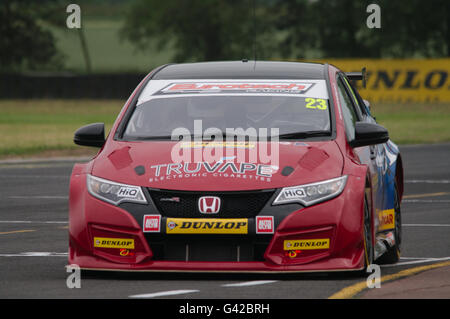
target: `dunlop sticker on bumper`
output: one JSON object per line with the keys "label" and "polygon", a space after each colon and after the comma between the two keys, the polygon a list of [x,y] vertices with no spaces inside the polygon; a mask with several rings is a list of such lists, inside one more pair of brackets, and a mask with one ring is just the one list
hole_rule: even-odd
{"label": "dunlop sticker on bumper", "polygon": [[312,250],[325,249],[329,249],[329,247],[330,239],[308,239],[306,240],[285,240],[284,243],[284,250]]}
{"label": "dunlop sticker on bumper", "polygon": [[379,230],[383,230],[394,229],[395,227],[395,211],[394,209],[390,209],[388,210],[384,210],[380,212],[378,216],[379,220]]}
{"label": "dunlop sticker on bumper", "polygon": [[112,238],[94,237],[94,247],[103,248],[119,248],[134,249],[134,241],[133,239],[121,238]]}
{"label": "dunlop sticker on bumper", "polygon": [[166,229],[166,234],[248,234],[248,219],[199,219],[167,218]]}

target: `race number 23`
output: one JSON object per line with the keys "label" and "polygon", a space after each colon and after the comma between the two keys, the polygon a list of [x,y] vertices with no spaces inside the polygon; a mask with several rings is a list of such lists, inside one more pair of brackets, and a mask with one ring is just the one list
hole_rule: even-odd
{"label": "race number 23", "polygon": [[306,108],[313,109],[326,110],[327,108],[327,102],[325,99],[313,98],[306,98],[305,100],[306,104]]}

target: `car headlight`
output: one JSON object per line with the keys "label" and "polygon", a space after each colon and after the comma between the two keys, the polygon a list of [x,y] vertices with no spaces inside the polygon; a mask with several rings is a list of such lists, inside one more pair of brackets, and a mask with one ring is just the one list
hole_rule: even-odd
{"label": "car headlight", "polygon": [[346,175],[341,177],[332,179],[325,181],[303,185],[283,188],[272,204],[277,205],[291,203],[299,203],[305,206],[310,206],[338,196],[343,190],[346,184],[347,177]]}
{"label": "car headlight", "polygon": [[87,177],[87,187],[90,194],[95,197],[112,204],[117,205],[123,202],[148,203],[142,191],[141,187],[113,182],[111,181],[96,177],[88,174]]}

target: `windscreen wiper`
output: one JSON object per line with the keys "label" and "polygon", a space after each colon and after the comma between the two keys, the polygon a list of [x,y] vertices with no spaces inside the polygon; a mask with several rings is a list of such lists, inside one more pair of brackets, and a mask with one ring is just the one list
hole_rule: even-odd
{"label": "windscreen wiper", "polygon": [[[131,140],[172,140],[172,136],[170,135],[164,135],[162,136],[140,136],[130,137]],[[181,139],[174,139],[176,141]]]}
{"label": "windscreen wiper", "polygon": [[278,135],[279,140],[280,139],[300,139],[314,137],[330,136],[332,132],[328,131],[318,130],[320,131],[311,131],[297,132],[289,133]]}
{"label": "windscreen wiper", "polygon": [[[140,136],[132,137],[133,140],[166,140],[179,141],[184,139],[185,135],[181,134],[179,136],[175,135],[147,136]],[[190,140],[193,141],[202,141],[202,140],[206,141],[210,141],[214,139],[217,139],[219,135],[220,136],[225,140],[230,137],[233,137],[238,138],[242,136],[236,136],[233,134],[228,134],[224,133],[222,134],[213,134],[209,137],[208,137],[201,135],[199,135],[189,134],[185,136],[190,136]]]}

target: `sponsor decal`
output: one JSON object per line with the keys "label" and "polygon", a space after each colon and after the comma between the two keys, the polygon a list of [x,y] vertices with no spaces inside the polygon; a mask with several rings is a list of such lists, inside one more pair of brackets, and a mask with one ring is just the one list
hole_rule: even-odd
{"label": "sponsor decal", "polygon": [[282,94],[305,94],[315,83],[292,82],[288,82],[283,82],[184,82],[172,83],[167,86],[154,95],[181,94],[188,94],[211,93],[217,94],[224,93],[228,94],[233,93],[259,93]]}
{"label": "sponsor decal", "polygon": [[118,190],[117,195],[118,197],[129,198],[136,198],[136,197],[139,193],[139,189],[135,187],[129,187],[123,186]]}
{"label": "sponsor decal", "polygon": [[309,109],[320,110],[327,110],[328,106],[328,104],[327,100],[318,98],[306,98],[305,100],[306,104],[305,107]]}
{"label": "sponsor decal", "polygon": [[331,239],[328,238],[324,239],[317,239],[295,240],[285,240],[284,243],[284,250],[310,250],[329,249],[330,240]]}
{"label": "sponsor decal", "polygon": [[167,218],[167,222],[166,233],[169,234],[248,234],[248,219],[209,219],[171,218]]}
{"label": "sponsor decal", "polygon": [[290,251],[286,251],[285,254],[286,257],[293,258],[297,257],[302,251],[300,250],[288,250]]}
{"label": "sponsor decal", "polygon": [[119,252],[120,256],[126,257],[127,256],[134,256],[134,254],[132,251],[131,253],[129,249],[121,248]]}
{"label": "sponsor decal", "polygon": [[152,165],[150,167],[153,177],[149,178],[149,182],[157,182],[181,179],[192,178],[219,177],[222,178],[236,178],[266,182],[271,182],[272,175],[280,168],[277,166],[273,165],[246,163],[237,163],[225,161],[210,163],[206,162],[188,163],[175,163]]}
{"label": "sponsor decal", "polygon": [[306,194],[304,188],[285,188],[282,192],[282,194],[286,200],[296,199],[298,198],[302,198],[306,197]]}
{"label": "sponsor decal", "polygon": [[259,234],[273,234],[274,232],[274,217],[272,216],[256,216],[256,233]]}
{"label": "sponsor decal", "polygon": [[172,230],[176,228],[179,225],[174,221],[170,220],[170,222],[168,219],[167,224],[167,228],[168,230]]}
{"label": "sponsor decal", "polygon": [[144,215],[143,224],[143,232],[160,232],[160,229],[161,215]]}
{"label": "sponsor decal", "polygon": [[134,239],[124,238],[110,238],[98,237],[94,237],[94,247],[103,248],[117,248],[134,249]]}
{"label": "sponsor decal", "polygon": [[174,202],[178,203],[180,202],[180,198],[178,197],[171,197],[169,198],[161,198],[160,201],[163,202]]}
{"label": "sponsor decal", "polygon": [[394,229],[395,227],[395,211],[394,209],[391,209],[387,210],[383,210],[378,214],[379,226],[379,230],[383,230]]}
{"label": "sponsor decal", "polygon": [[213,196],[204,196],[199,198],[198,203],[198,208],[201,214],[216,214],[219,212],[221,205],[221,200],[219,197]]}

